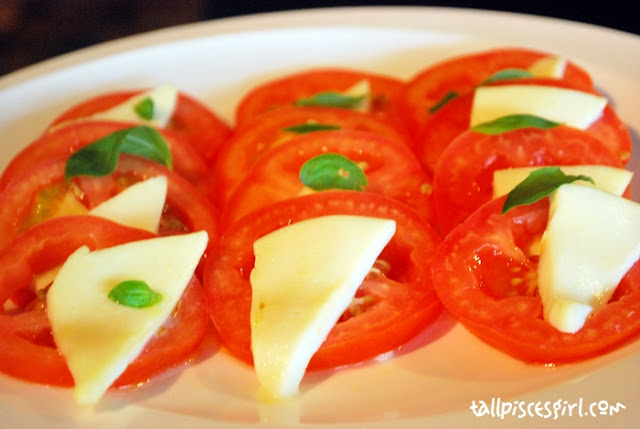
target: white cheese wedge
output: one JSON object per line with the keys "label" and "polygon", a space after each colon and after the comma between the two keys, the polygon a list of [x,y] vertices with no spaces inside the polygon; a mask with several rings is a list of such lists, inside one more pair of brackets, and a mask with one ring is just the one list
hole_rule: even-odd
{"label": "white cheese wedge", "polygon": [[[599,165],[574,165],[570,166],[559,166],[564,173],[568,175],[585,175],[592,178],[596,184],[585,181],[577,181],[573,183],[588,186],[594,186],[605,191],[621,196],[628,187],[631,181],[633,174],[631,171],[614,167]],[[540,168],[538,165],[534,167],[518,167],[506,169],[495,170],[493,176],[493,197],[495,198],[509,193],[514,187],[520,183],[532,172]]]}
{"label": "white cheese wedge", "polygon": [[587,92],[558,87],[539,85],[515,85],[487,86],[480,86],[475,91],[471,114],[470,127],[497,119],[501,117],[516,114],[530,114],[581,129],[586,129],[600,117],[607,104],[607,98]]}
{"label": "white cheese wedge", "polygon": [[121,192],[90,210],[89,214],[105,218],[124,225],[157,233],[159,227],[159,223],[165,204],[168,184],[167,177],[160,175],[134,184],[126,188]]}
{"label": "white cheese wedge", "polygon": [[[155,88],[132,97],[124,102],[109,109],[92,115],[90,119],[98,119],[118,121],[135,122],[153,125],[161,127],[165,127],[173,114],[178,100],[178,92],[177,88],[171,85],[163,85]],[[146,99],[150,99],[153,104],[152,118],[148,119],[141,117],[135,110],[137,104]]]}
{"label": "white cheese wedge", "polygon": [[290,225],[262,237],[254,243],[255,265],[250,276],[252,288],[251,323],[252,331],[252,349],[256,374],[264,396],[275,398],[289,397],[296,394],[308,363],[344,311],[349,305],[360,285],[383,249],[395,233],[395,221],[391,220],[358,216],[340,215],[330,215],[311,219]]}
{"label": "white cheese wedge", "polygon": [[353,85],[343,92],[343,95],[354,97],[362,97],[361,101],[352,109],[358,111],[365,112],[369,112],[371,108],[372,100],[372,95],[371,86],[369,80],[365,79],[357,82]]}
{"label": "white cheese wedge", "polygon": [[567,61],[564,57],[549,56],[540,59],[533,63],[528,69],[534,76],[539,77],[562,78],[566,69]]}
{"label": "white cheese wedge", "polygon": [[640,256],[640,204],[595,188],[567,183],[559,187],[551,197],[548,227],[543,236],[538,269],[539,294],[542,300],[544,319],[562,332],[574,333],[581,329],[590,313],[608,302],[621,279]]}
{"label": "white cheese wedge", "polygon": [[[94,404],[126,368],[141,352],[148,341],[170,315],[193,275],[207,244],[207,232],[201,231],[188,234],[163,237],[129,243],[91,252],[86,246],[81,247],[69,257],[58,273],[47,294],[47,307],[53,335],[57,347],[65,358],[75,383],[74,396],[80,404]],[[110,290],[124,280],[141,280],[146,282],[152,290],[162,294],[163,298],[158,304],[145,308],[132,308],[111,301],[108,297]]]}

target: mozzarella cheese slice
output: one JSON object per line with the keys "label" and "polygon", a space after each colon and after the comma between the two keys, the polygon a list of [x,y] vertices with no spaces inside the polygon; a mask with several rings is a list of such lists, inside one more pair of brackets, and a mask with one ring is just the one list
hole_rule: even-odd
{"label": "mozzarella cheese slice", "polygon": [[371,108],[372,100],[372,95],[371,86],[369,80],[365,79],[357,82],[353,85],[343,92],[344,95],[352,97],[362,97],[362,100],[358,104],[353,110],[364,112],[369,112]]}
{"label": "mozzarella cheese slice", "polygon": [[[190,281],[208,242],[207,232],[201,231],[188,234],[163,237],[129,243],[91,252],[86,246],[81,247],[69,257],[58,273],[47,294],[47,307],[54,340],[59,350],[65,358],[75,383],[74,396],[81,405],[95,403],[126,368],[141,352],[148,341],[169,316]],[[108,297],[109,291],[119,283],[127,280],[143,280],[154,291],[162,294],[163,298],[159,303],[146,308],[132,308],[111,301]]]}
{"label": "mozzarella cheese slice", "polygon": [[539,77],[562,78],[566,69],[567,61],[565,58],[553,56],[549,56],[540,59],[533,63],[528,69],[534,76]]}
{"label": "mozzarella cheese slice", "polygon": [[542,300],[544,319],[562,332],[574,333],[581,329],[590,313],[608,302],[621,279],[640,256],[640,204],[595,188],[571,184],[566,184],[559,187],[551,197],[548,227],[543,236],[538,269],[539,294]]}
{"label": "mozzarella cheese slice", "polygon": [[360,285],[383,249],[395,233],[395,220],[345,215],[332,215],[310,219],[290,225],[262,237],[254,243],[255,265],[250,276],[252,289],[251,324],[251,337],[255,371],[264,396],[275,398],[289,397],[296,394],[308,363],[344,311],[349,305]]}
{"label": "mozzarella cheese slice", "polygon": [[603,111],[607,104],[607,99],[591,93],[559,87],[539,85],[515,85],[487,86],[480,86],[475,91],[471,114],[470,127],[497,119],[501,117],[516,114],[528,114],[533,115],[581,129],[586,129],[601,116]]}
{"label": "mozzarella cheese slice", "polygon": [[90,210],[88,213],[92,215],[102,217],[127,226],[147,230],[156,233],[158,233],[159,223],[165,204],[168,184],[166,176],[156,176],[134,184],[126,188],[121,192]]}
{"label": "mozzarella cheese slice", "polygon": [[[593,186],[616,195],[621,196],[628,187],[631,181],[633,174],[630,170],[600,165],[574,165],[570,166],[559,166],[566,175],[585,175],[592,178],[596,184],[585,181],[577,181],[573,183],[588,186]],[[533,167],[518,167],[506,169],[495,170],[493,176],[493,197],[495,198],[509,193],[514,187],[520,183],[532,172],[543,167],[537,166]]]}

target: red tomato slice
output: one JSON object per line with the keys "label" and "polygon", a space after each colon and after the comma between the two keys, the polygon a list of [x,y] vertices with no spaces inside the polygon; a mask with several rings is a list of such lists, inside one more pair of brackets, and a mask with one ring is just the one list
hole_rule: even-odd
{"label": "red tomato slice", "polygon": [[[60,128],[44,134],[32,142],[13,158],[0,177],[0,190],[4,189],[10,181],[38,163],[60,156],[66,156],[91,143],[102,137],[124,128],[130,127],[131,123],[103,122],[82,122]],[[169,134],[162,132],[170,148],[173,162],[173,169],[199,188],[205,195],[210,196],[213,189],[213,179],[210,172],[210,168],[196,151],[182,139],[174,138]]]}
{"label": "red tomato slice", "polygon": [[426,173],[409,148],[378,135],[366,132],[344,130],[316,132],[296,137],[274,148],[260,158],[246,177],[238,186],[223,211],[223,229],[238,218],[257,209],[284,199],[295,197],[308,190],[300,180],[299,172],[303,164],[313,157],[327,153],[339,153],[362,167],[368,181],[365,192],[379,193],[398,200],[411,206],[430,223],[435,223],[435,215],[431,195],[431,179]]}
{"label": "red tomato slice", "polygon": [[66,158],[51,159],[28,170],[11,182],[0,194],[0,250],[4,247],[18,234],[42,218],[46,218],[46,205],[38,205],[36,198],[44,193],[58,190],[62,193],[73,190],[72,186],[76,188],[76,194],[80,196],[83,203],[90,209],[119,192],[130,184],[160,175],[165,175],[168,180],[168,185],[165,209],[161,222],[160,234],[164,235],[189,231],[207,230],[211,246],[219,234],[219,225],[218,212],[207,199],[198,192],[194,186],[177,174],[155,162],[129,155],[121,155],[115,172],[105,177],[79,177],[72,179],[71,185],[65,183],[64,172]]}
{"label": "red tomato slice", "polygon": [[[65,386],[73,386],[73,380],[63,357],[55,347],[46,310],[46,300],[43,294],[37,294],[33,289],[34,276],[62,264],[69,255],[82,245],[86,245],[93,250],[137,240],[151,238],[153,234],[119,225],[104,219],[88,216],[69,216],[48,220],[27,231],[0,252],[0,325],[0,371],[11,376],[38,383]],[[147,381],[150,377],[188,360],[200,344],[209,322],[208,312],[203,304],[203,292],[195,275],[171,318],[163,325],[162,334],[152,338],[143,352],[125,371],[113,386],[133,385]],[[5,306],[10,298],[20,292],[30,294],[33,299],[27,307],[7,310]]]}
{"label": "red tomato slice", "polygon": [[236,109],[236,125],[241,126],[246,124],[261,113],[284,106],[289,106],[301,99],[310,97],[319,93],[331,91],[341,93],[359,82],[364,80],[368,81],[372,93],[371,114],[385,120],[391,121],[399,126],[404,124],[398,111],[398,103],[404,87],[404,81],[393,77],[359,70],[323,68],[299,71],[262,84],[254,88],[242,97]]}
{"label": "red tomato slice", "polygon": [[493,193],[492,179],[494,170],[515,167],[553,165],[597,164],[623,168],[622,162],[599,140],[587,132],[567,126],[559,126],[549,129],[529,128],[516,130],[495,135],[489,135],[469,130],[461,134],[452,141],[442,155],[435,172],[433,193],[439,227],[442,233],[446,234],[484,203],[492,199]]}
{"label": "red tomato slice", "polygon": [[[221,143],[231,135],[232,129],[209,108],[194,98],[180,91],[174,113],[164,130],[170,136],[188,141],[203,158],[209,161],[213,159]],[[145,90],[128,90],[100,95],[81,102],[66,110],[55,119],[50,126],[52,128],[65,122],[87,117],[94,114],[111,108],[144,91]]]}
{"label": "red tomato slice", "polygon": [[215,170],[217,191],[216,200],[219,206],[223,207],[240,181],[246,176],[257,160],[270,149],[299,134],[285,130],[287,127],[316,122],[319,124],[336,126],[342,129],[367,131],[381,135],[410,147],[412,143],[408,136],[404,131],[389,123],[369,115],[354,111],[337,108],[307,107],[298,107],[288,106],[264,113],[245,126],[237,128],[233,137],[226,142],[219,151]]}
{"label": "red tomato slice", "polygon": [[[418,137],[416,137],[416,154],[428,172],[434,172],[441,155],[453,139],[468,129],[474,93],[469,92],[450,101],[441,108],[426,121]],[[617,115],[611,105],[607,104],[601,116],[585,130],[599,139],[626,164],[630,159],[632,147],[631,137],[628,129],[624,123]],[[549,85],[574,89],[580,89],[568,83],[550,79],[534,78],[536,79],[520,79],[516,81],[494,83],[491,85],[506,85],[510,84],[529,85]]]}
{"label": "red tomato slice", "polygon": [[250,317],[251,291],[249,276],[254,264],[253,244],[256,239],[283,226],[313,217],[334,214],[351,214],[395,219],[397,224],[396,233],[379,258],[390,264],[385,276],[370,276],[361,286],[358,295],[369,295],[372,303],[351,314],[347,312],[335,326],[324,343],[312,359],[308,369],[325,369],[363,361],[398,347],[416,335],[435,320],[440,311],[440,306],[431,285],[430,272],[431,256],[440,242],[438,234],[414,212],[399,202],[377,194],[347,191],[326,191],[279,202],[239,220],[225,233],[205,267],[203,283],[213,321],[218,330],[222,344],[235,356],[251,363]]}
{"label": "red tomato slice", "polygon": [[[430,110],[437,106],[445,97],[449,93],[465,94],[499,71],[507,69],[527,69],[534,63],[543,58],[553,56],[553,54],[529,49],[507,47],[499,48],[456,56],[426,67],[411,79],[408,83],[400,105],[409,129],[414,133],[418,134],[431,114]],[[564,74],[561,80],[569,82],[584,90],[594,90],[591,78],[586,71],[572,62],[567,62]]]}
{"label": "red tomato slice", "polygon": [[620,345],[640,332],[640,264],[636,263],[619,285],[611,301],[588,318],[583,328],[575,334],[562,333],[543,320],[541,300],[537,292],[537,257],[526,253],[527,246],[545,231],[548,214],[548,199],[544,199],[533,205],[516,207],[502,216],[501,211],[505,196],[485,204],[446,237],[438,251],[433,264],[433,279],[438,295],[447,309],[472,333],[490,345],[523,361],[539,363],[562,363],[584,359],[602,354]]}

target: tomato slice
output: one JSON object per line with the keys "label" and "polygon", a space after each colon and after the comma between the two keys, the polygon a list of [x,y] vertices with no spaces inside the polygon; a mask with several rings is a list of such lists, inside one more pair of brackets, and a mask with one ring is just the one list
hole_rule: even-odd
{"label": "tomato slice", "polygon": [[451,142],[443,153],[434,174],[434,183],[433,194],[440,231],[446,234],[484,203],[492,199],[493,193],[492,179],[495,170],[513,167],[556,165],[596,164],[623,168],[622,162],[601,141],[587,132],[567,126],[558,126],[550,129],[528,128],[515,130],[494,135],[489,135],[470,130],[462,133]]}
{"label": "tomato slice", "polygon": [[369,113],[384,120],[391,121],[400,126],[405,124],[398,111],[398,104],[405,85],[404,81],[394,77],[359,70],[327,68],[314,69],[298,71],[262,84],[254,88],[242,97],[236,108],[236,126],[243,126],[260,114],[280,107],[293,105],[298,100],[310,97],[323,92],[343,92],[359,82],[365,80],[369,83],[371,90],[371,105]]}
{"label": "tomato slice", "polygon": [[[48,132],[32,142],[13,158],[0,177],[0,190],[4,189],[10,181],[38,163],[60,156],[66,156],[104,136],[108,135],[120,129],[130,127],[132,124],[105,121],[99,122],[81,122]],[[209,196],[213,190],[213,179],[210,173],[210,168],[199,154],[188,144],[183,140],[162,132],[170,148],[173,162],[173,169],[199,188],[202,193]]]}
{"label": "tomato slice", "polygon": [[[188,141],[198,153],[208,161],[213,159],[221,143],[231,135],[232,130],[230,126],[208,107],[201,102],[183,92],[179,92],[176,107],[170,121],[163,130],[170,136]],[[66,122],[80,119],[111,108],[144,91],[145,90],[128,90],[102,94],[76,104],[56,117],[49,127],[54,128]]]}
{"label": "tomato slice", "polygon": [[[93,250],[153,237],[151,233],[119,225],[104,219],[88,216],[68,216],[48,220],[27,231],[0,252],[0,340],[0,371],[11,376],[35,383],[65,386],[73,386],[73,380],[63,357],[55,347],[47,314],[45,294],[34,292],[33,282],[34,276],[60,265],[80,246],[86,245]],[[200,344],[209,323],[208,313],[204,305],[202,289],[195,275],[170,319],[163,325],[162,332],[151,339],[142,353],[125,371],[113,386],[133,385],[147,381],[151,377],[189,359]],[[31,303],[23,307],[6,309],[9,299],[19,293],[32,295]]]}
{"label": "tomato slice", "polygon": [[300,180],[299,173],[302,166],[307,160],[325,153],[339,153],[362,167],[368,181],[365,192],[379,193],[406,203],[416,210],[430,223],[435,223],[435,213],[431,196],[431,178],[426,173],[410,149],[386,138],[369,132],[342,130],[316,132],[295,137],[271,150],[260,158],[253,167],[251,171],[238,186],[223,211],[223,228],[243,215],[281,200],[298,196],[306,190],[310,192]]}
{"label": "tomato slice", "polygon": [[[504,47],[464,54],[444,60],[426,67],[409,80],[400,104],[405,120],[412,133],[419,133],[430,116],[433,109],[442,102],[449,93],[463,94],[473,90],[477,86],[496,73],[506,69],[527,69],[534,63],[543,58],[552,56],[553,54],[535,50],[519,48]],[[569,82],[584,90],[593,90],[593,84],[590,75],[583,69],[574,63],[569,61],[566,65],[562,80]]]}
{"label": "tomato slice", "polygon": [[449,312],[472,333],[488,344],[510,355],[527,362],[554,364],[580,360],[599,355],[619,346],[640,332],[640,264],[636,263],[619,285],[611,301],[590,316],[581,330],[574,334],[562,333],[543,319],[541,300],[537,292],[537,257],[525,251],[533,241],[538,239],[545,230],[548,214],[548,198],[531,205],[517,207],[502,215],[501,210],[506,196],[483,205],[445,238],[435,257],[433,265],[433,280],[438,295]]}
{"label": "tomato slice", "polygon": [[[441,155],[453,139],[468,129],[474,94],[470,92],[453,99],[428,118],[416,139],[416,154],[428,172],[434,172]],[[630,159],[632,147],[631,137],[628,129],[624,123],[618,116],[610,104],[607,104],[601,116],[585,130],[599,139],[626,164]],[[520,85],[549,85],[573,89],[580,89],[566,82],[550,79],[532,78],[506,82],[497,82],[490,85],[506,85],[516,83]]]}
{"label": "tomato slice", "polygon": [[440,305],[432,288],[430,274],[431,258],[440,241],[438,234],[416,214],[405,205],[381,195],[351,191],[327,191],[282,201],[242,218],[228,229],[216,247],[216,251],[205,265],[203,283],[212,319],[219,333],[222,344],[235,356],[247,362],[252,362],[250,324],[251,288],[249,276],[254,264],[253,244],[256,239],[283,226],[313,217],[332,214],[351,214],[396,219],[397,231],[378,259],[388,262],[390,268],[384,276],[372,276],[364,281],[357,295],[369,295],[371,304],[351,314],[346,314],[335,326],[324,343],[311,360],[308,369],[325,369],[360,362],[396,348],[408,341],[435,320],[440,311]]}
{"label": "tomato slice", "polygon": [[0,250],[4,247],[17,235],[39,221],[46,219],[47,214],[40,214],[47,209],[38,205],[36,198],[48,191],[72,192],[73,188],[85,206],[90,209],[116,194],[129,185],[159,175],[165,175],[168,180],[166,203],[160,226],[160,234],[164,235],[191,231],[204,230],[208,232],[211,246],[219,234],[219,214],[217,209],[187,181],[179,175],[160,164],[135,156],[123,154],[120,158],[116,170],[108,177],[79,177],[72,179],[71,184],[67,184],[64,177],[66,158],[55,158],[39,164],[17,177],[0,193]]}
{"label": "tomato slice", "polygon": [[288,127],[312,123],[335,126],[342,129],[368,131],[378,134],[411,147],[412,143],[407,133],[403,130],[387,122],[370,115],[339,108],[307,107],[288,106],[273,110],[262,114],[245,126],[237,128],[233,137],[222,146],[218,154],[215,171],[217,194],[216,200],[220,208],[224,206],[235,188],[244,178],[258,159],[270,149],[300,133],[284,130]]}

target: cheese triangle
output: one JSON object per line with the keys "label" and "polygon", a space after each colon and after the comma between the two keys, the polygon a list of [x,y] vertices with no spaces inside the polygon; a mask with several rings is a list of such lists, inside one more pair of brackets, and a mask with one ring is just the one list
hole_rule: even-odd
{"label": "cheese triangle", "polygon": [[358,216],[333,215],[309,219],[280,229],[257,240],[254,245],[255,265],[250,277],[252,288],[251,327],[252,349],[256,374],[264,394],[275,398],[288,397],[296,394],[308,363],[344,311],[349,305],[360,285],[383,249],[395,233],[395,221],[391,220]]}
{"label": "cheese triangle", "polygon": [[[85,246],[81,247],[68,258],[58,273],[47,294],[47,307],[55,343],[66,360],[75,382],[74,395],[80,404],[94,404],[144,348],[148,341],[171,313],[191,279],[207,244],[207,232],[201,231],[188,234],[162,237],[128,243],[92,252]],[[147,283],[152,290],[163,295],[160,302],[147,308],[131,308],[108,299],[109,292],[119,283],[127,280],[141,280]]]}

